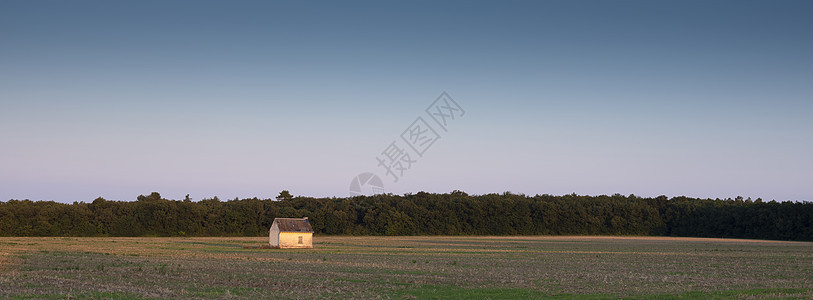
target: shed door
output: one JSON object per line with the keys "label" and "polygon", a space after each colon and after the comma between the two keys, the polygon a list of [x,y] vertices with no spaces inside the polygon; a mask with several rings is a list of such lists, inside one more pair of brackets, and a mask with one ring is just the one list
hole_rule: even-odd
{"label": "shed door", "polygon": [[298,244],[303,244],[303,236],[298,236]]}

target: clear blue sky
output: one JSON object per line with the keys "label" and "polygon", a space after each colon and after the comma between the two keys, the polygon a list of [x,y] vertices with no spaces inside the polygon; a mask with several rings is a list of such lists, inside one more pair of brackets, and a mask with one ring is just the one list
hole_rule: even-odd
{"label": "clear blue sky", "polygon": [[[274,197],[282,188],[306,196],[348,196],[351,179],[362,171],[379,174],[388,193],[447,192],[458,189],[474,194],[509,192],[531,194],[634,194],[642,196],[743,197],[813,201],[813,1],[495,1],[323,2],[213,1],[1,1],[0,6],[0,200],[21,199],[89,202],[99,196],[112,200],[134,200],[137,195],[157,191],[169,199],[194,198]],[[396,183],[375,160],[418,117],[428,118],[424,110],[445,90],[465,111]]]}

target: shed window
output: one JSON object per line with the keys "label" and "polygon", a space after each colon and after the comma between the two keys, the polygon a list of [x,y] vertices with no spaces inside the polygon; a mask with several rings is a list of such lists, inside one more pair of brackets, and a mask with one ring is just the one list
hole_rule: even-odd
{"label": "shed window", "polygon": [[304,237],[300,236],[298,238],[298,244],[303,244],[303,238]]}

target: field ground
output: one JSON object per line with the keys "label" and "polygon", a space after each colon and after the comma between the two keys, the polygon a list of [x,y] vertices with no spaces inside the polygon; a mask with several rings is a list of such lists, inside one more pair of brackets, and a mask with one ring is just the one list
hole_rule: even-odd
{"label": "field ground", "polygon": [[359,237],[315,236],[313,250],[246,249],[242,246],[261,246],[268,238],[0,238],[0,298],[22,299],[33,298],[321,298],[582,298],[641,298],[664,299],[717,298],[813,298],[813,243],[687,238],[629,237]]}

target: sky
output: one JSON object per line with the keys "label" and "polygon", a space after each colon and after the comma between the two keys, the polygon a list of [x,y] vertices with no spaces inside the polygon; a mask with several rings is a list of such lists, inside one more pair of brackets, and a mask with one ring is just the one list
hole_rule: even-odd
{"label": "sky", "polygon": [[[155,191],[167,199],[242,198],[273,198],[284,188],[296,196],[347,197],[358,174],[371,173],[381,180],[384,192],[397,194],[461,190],[471,194],[501,193],[666,196],[711,198],[748,197],[782,201],[813,201],[813,17],[813,1],[354,1],[4,1],[0,2],[0,201],[18,199],[89,202],[98,197],[126,202]],[[364,189],[379,185],[363,181]]]}

